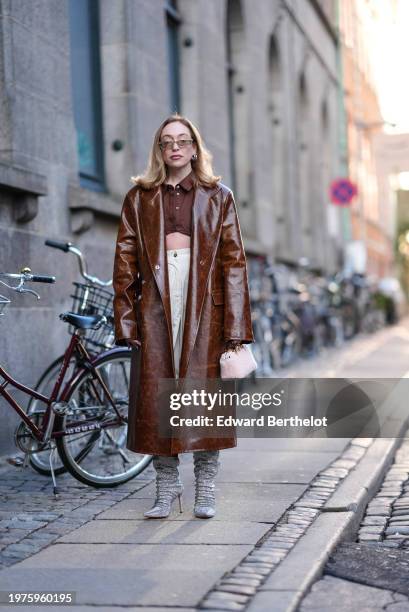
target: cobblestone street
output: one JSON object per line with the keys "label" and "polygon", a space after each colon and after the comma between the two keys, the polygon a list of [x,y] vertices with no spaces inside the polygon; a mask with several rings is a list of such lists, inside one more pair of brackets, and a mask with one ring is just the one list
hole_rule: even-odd
{"label": "cobblestone street", "polygon": [[[409,522],[408,517],[409,440],[336,439],[275,439],[239,439],[238,447],[221,453],[221,469],[216,482],[217,515],[210,521],[193,518],[194,485],[191,454],[181,455],[181,476],[185,485],[183,514],[174,509],[169,519],[150,521],[143,519],[143,511],[151,506],[155,489],[151,464],[139,477],[117,489],[101,490],[85,487],[68,476],[59,477],[60,498],[54,500],[50,480],[28,469],[12,467],[3,459],[0,474],[0,591],[72,591],[76,593],[75,610],[110,610],[119,608],[160,611],[205,609],[226,610],[321,610],[389,610],[399,612],[409,610],[407,582]],[[334,376],[401,377],[408,371],[409,320],[371,336],[362,336],[336,349],[292,367],[283,376]],[[353,560],[355,554],[369,561],[374,575],[359,577]],[[372,558],[382,546],[390,564],[376,566]]]}
{"label": "cobblestone street", "polygon": [[58,478],[61,491],[58,499],[54,499],[50,480],[29,468],[25,469],[7,466],[3,464],[0,473],[0,490],[1,494],[0,509],[0,567],[3,568],[29,556],[40,550],[64,535],[93,519],[99,514],[146,485],[146,481],[154,477],[150,465],[139,479],[129,484],[122,485],[120,489],[103,490],[93,489],[76,482],[71,476],[65,475]]}
{"label": "cobblestone street", "polygon": [[315,583],[299,608],[300,612],[334,609],[338,611],[351,610],[351,601],[354,601],[354,609],[373,611],[409,612],[409,435],[403,441],[395,457],[395,461],[387,473],[380,489],[368,506],[358,532],[357,543],[343,543],[335,551],[324,568],[324,577]]}

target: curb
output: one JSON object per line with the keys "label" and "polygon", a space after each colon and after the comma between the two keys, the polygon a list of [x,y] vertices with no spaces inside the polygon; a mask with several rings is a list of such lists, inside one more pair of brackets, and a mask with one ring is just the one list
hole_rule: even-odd
{"label": "curb", "polygon": [[[303,536],[260,587],[247,607],[248,612],[294,612],[314,581],[321,576],[324,566],[335,548],[340,542],[351,538],[357,530],[367,505],[381,483],[385,473],[392,462],[396,450],[400,443],[400,437],[392,439],[375,439],[356,467],[345,479],[322,508],[320,513]],[[399,437],[406,428],[405,423],[399,431]]]}

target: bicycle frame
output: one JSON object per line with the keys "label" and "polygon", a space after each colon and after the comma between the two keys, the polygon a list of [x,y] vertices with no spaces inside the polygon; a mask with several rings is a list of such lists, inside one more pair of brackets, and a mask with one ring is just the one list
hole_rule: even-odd
{"label": "bicycle frame", "polygon": [[[4,380],[0,385],[0,394],[11,406],[31,431],[33,435],[39,442],[44,443],[48,442],[50,438],[55,438],[74,433],[75,423],[70,423],[69,430],[58,432],[53,431],[55,414],[53,406],[58,400],[60,391],[64,381],[71,359],[75,354],[79,354],[80,360],[84,360],[88,368],[93,369],[94,374],[101,385],[118,418],[120,423],[126,422],[117,409],[107,386],[94,366],[99,356],[91,358],[82,343],[78,331],[72,335],[68,348],[64,355],[64,360],[51,393],[50,397],[44,396],[33,389],[19,382],[13,378],[0,366],[0,377]],[[47,405],[42,426],[40,429],[5,388],[10,384],[15,388]],[[83,370],[80,366],[75,371],[71,379],[67,382],[59,400],[63,402],[71,384],[82,374]],[[99,429],[100,425],[95,422],[87,425],[83,421],[78,424],[81,432]],[[122,349],[113,349],[108,353],[115,353]],[[98,392],[92,382],[92,384],[98,398]],[[106,426],[111,424],[106,422]]]}

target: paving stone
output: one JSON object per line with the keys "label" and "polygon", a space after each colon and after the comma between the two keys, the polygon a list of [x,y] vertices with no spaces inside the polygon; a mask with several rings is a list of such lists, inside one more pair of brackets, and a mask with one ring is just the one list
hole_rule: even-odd
{"label": "paving stone", "polygon": [[343,468],[332,468],[332,467],[327,470],[326,471],[321,473],[322,475],[327,477],[330,476],[334,476],[340,478],[345,478],[350,470]]}
{"label": "paving stone", "polygon": [[271,571],[271,565],[267,565],[265,564],[261,565],[260,563],[255,564],[257,563],[252,564],[245,561],[240,564],[240,570],[244,572],[245,573],[252,573],[260,575],[268,575]]}
{"label": "paving stone", "polygon": [[307,508],[303,508],[297,507],[299,508],[289,511],[287,515],[289,524],[291,523],[293,518],[297,518],[304,519],[312,521],[319,513],[318,509]]}
{"label": "paving stone", "polygon": [[244,570],[246,571],[233,570],[231,574],[232,577],[236,577],[245,580],[250,576],[251,578],[260,582],[265,578],[265,574],[261,574],[255,570],[251,571]]}
{"label": "paving stone", "polygon": [[250,578],[248,574],[244,575],[242,574],[235,577],[233,574],[232,574],[227,577],[223,578],[220,584],[230,584],[243,585],[256,587],[260,584],[260,580],[252,577]]}
{"label": "paving stone", "polygon": [[387,528],[385,532],[387,535],[392,534],[399,533],[403,535],[409,535],[409,524],[408,526],[400,525],[391,525],[391,526]]}
{"label": "paving stone", "polygon": [[211,599],[215,601],[226,601],[230,602],[233,601],[237,603],[241,603],[243,604],[247,602],[248,598],[247,596],[229,592],[214,591],[205,599],[209,600]]}
{"label": "paving stone", "polygon": [[356,461],[355,461],[351,459],[339,459],[332,463],[333,467],[346,468],[347,470],[351,470],[356,465]]}
{"label": "paving stone", "polygon": [[273,546],[276,544],[284,543],[292,546],[298,541],[299,537],[300,536],[293,537],[291,538],[283,536],[284,537],[276,537],[268,538],[265,542]]}
{"label": "paving stone", "polygon": [[366,513],[367,516],[380,516],[389,517],[390,515],[390,511],[386,509],[382,508],[367,508]]}
{"label": "paving stone", "polygon": [[375,498],[376,500],[377,501],[383,499],[381,498],[387,499],[391,499],[389,498],[396,499],[400,494],[400,490],[388,490],[390,489],[383,491],[380,492],[380,497]]}
{"label": "paving stone", "polygon": [[220,610],[243,610],[243,605],[237,602],[227,601],[222,601],[212,596],[211,596],[206,599],[206,601],[201,604],[201,608],[207,609]]}
{"label": "paving stone", "polygon": [[312,486],[318,486],[323,488],[334,489],[337,487],[338,483],[338,479],[334,480],[326,479],[320,479],[319,481],[315,481],[315,483],[312,483]]}
{"label": "paving stone", "polygon": [[378,525],[383,526],[387,524],[387,518],[385,517],[368,516],[363,519],[363,520],[361,524],[365,526],[374,525]]}
{"label": "paving stone", "polygon": [[381,498],[375,498],[368,504],[368,508],[381,507],[390,507],[395,499],[387,497],[383,497]]}
{"label": "paving stone", "polygon": [[299,502],[297,502],[293,505],[296,507],[316,508],[321,508],[324,504],[324,500],[320,502],[311,501],[307,500],[303,500]]}
{"label": "paving stone", "polygon": [[256,587],[260,584],[260,580],[252,577],[250,578],[248,574],[244,575],[242,574],[235,577],[232,573],[230,576],[223,578],[220,584],[224,585],[225,584],[245,585],[251,587]]}
{"label": "paving stone", "polygon": [[359,534],[359,540],[362,541],[368,541],[366,540],[373,541],[380,541],[381,539],[381,535],[372,534],[368,533],[361,533],[363,534]]}
{"label": "paving stone", "polygon": [[273,555],[269,556],[263,555],[258,555],[260,556],[248,557],[246,560],[247,562],[252,563],[254,562],[255,564],[262,563],[266,565],[266,567],[270,567],[270,569],[275,565],[276,565],[282,560],[282,556],[278,555]]}
{"label": "paving stone", "polygon": [[254,594],[257,591],[255,586],[236,585],[234,584],[224,583],[217,586],[217,591],[223,591],[227,592],[240,594],[249,596]]}
{"label": "paving stone", "polygon": [[293,542],[280,542],[276,541],[278,542],[269,543],[267,547],[267,548],[278,549],[290,550],[296,544]]}
{"label": "paving stone", "polygon": [[370,526],[366,527],[364,526],[359,528],[359,536],[361,536],[364,534],[378,534],[382,533],[383,529],[378,526]]}
{"label": "paving stone", "polygon": [[406,509],[394,508],[393,511],[393,516],[409,516],[408,510]]}

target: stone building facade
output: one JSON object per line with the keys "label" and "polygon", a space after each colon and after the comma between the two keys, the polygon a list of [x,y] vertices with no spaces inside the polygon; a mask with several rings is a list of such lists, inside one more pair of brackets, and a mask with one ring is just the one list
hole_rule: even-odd
{"label": "stone building facade", "polygon": [[378,23],[386,27],[393,17],[393,3],[389,0],[375,0],[367,1],[345,0],[340,3],[340,39],[342,51],[348,138],[348,167],[349,175],[358,188],[358,194],[351,206],[352,239],[363,246],[366,261],[365,268],[367,273],[376,277],[386,276],[393,273],[394,261],[393,245],[394,233],[393,206],[389,197],[385,197],[385,182],[384,169],[379,166],[379,161],[383,154],[379,145],[388,141],[381,138],[385,122],[382,116],[378,96],[378,86],[372,59],[374,46],[380,45]]}
{"label": "stone building facade", "polygon": [[[15,376],[32,385],[49,362],[63,351],[68,335],[57,314],[70,306],[71,281],[79,279],[77,263],[72,256],[44,247],[45,238],[74,242],[86,253],[91,273],[106,279],[111,277],[117,225],[123,196],[131,186],[130,177],[144,169],[153,134],[160,122],[174,109],[194,120],[213,154],[215,170],[235,192],[248,257],[266,254],[295,265],[301,256],[307,256],[314,267],[331,272],[338,264],[343,241],[339,210],[329,204],[328,185],[341,166],[338,148],[338,79],[335,4],[330,0],[143,0],[0,0],[0,269],[13,272],[26,265],[38,274],[53,274],[58,278],[55,286],[39,286],[41,301],[13,293],[13,303],[1,323],[1,359]],[[1,404],[0,454],[10,451],[15,418]]]}

